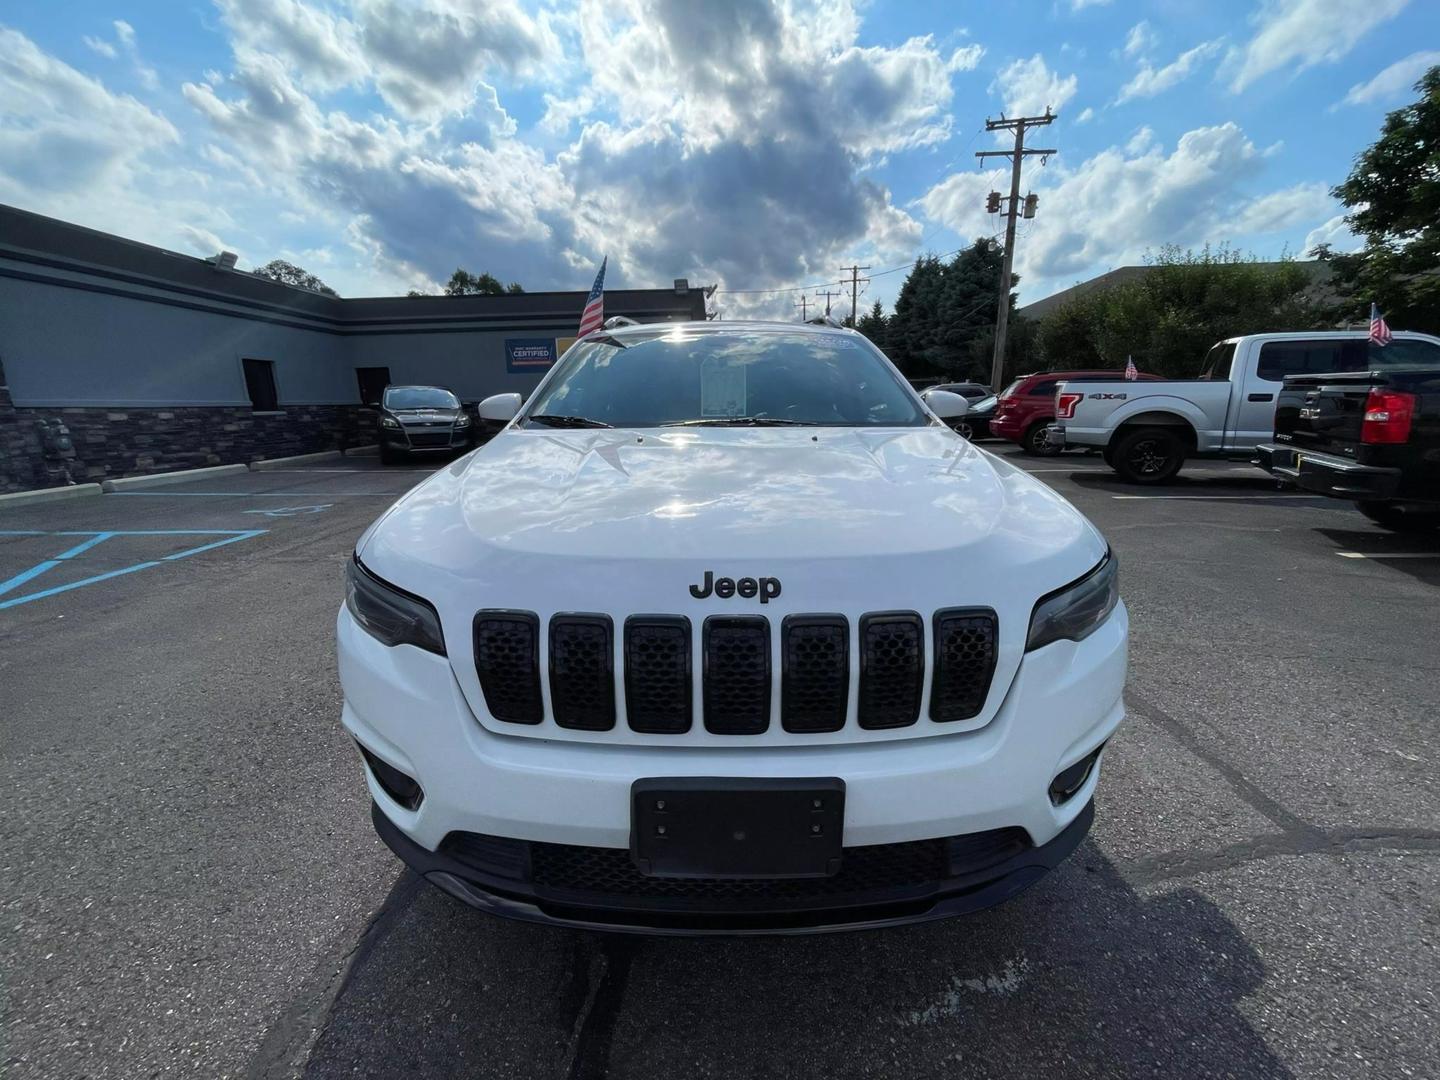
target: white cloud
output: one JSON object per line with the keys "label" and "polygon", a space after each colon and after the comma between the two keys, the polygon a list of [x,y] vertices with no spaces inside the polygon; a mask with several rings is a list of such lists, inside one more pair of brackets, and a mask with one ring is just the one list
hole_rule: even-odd
{"label": "white cloud", "polygon": [[[1334,212],[1334,203],[1319,184],[1300,184],[1254,197],[1245,194],[1265,167],[1265,157],[1237,125],[1230,123],[1188,131],[1169,152],[1147,127],[1139,130],[1126,146],[1109,148],[1073,167],[1032,171],[1027,180],[1039,196],[1039,213],[1016,251],[1016,269],[1022,276],[1022,294],[1030,299],[1117,265],[1139,262],[1145,254],[1167,243],[1193,246],[1289,232]],[[918,202],[928,218],[968,237],[991,235],[993,228],[983,208],[989,177],[976,172],[953,175],[926,192]]]}
{"label": "white cloud", "polygon": [[82,39],[84,44],[98,55],[112,60],[117,58],[118,52],[114,45],[108,42],[90,35],[85,35]]}
{"label": "white cloud", "polygon": [[1089,107],[1085,107],[1076,119],[1076,124],[1085,124],[1092,120],[1095,114],[1094,108]]}
{"label": "white cloud", "polygon": [[[985,50],[977,44],[942,52],[928,36],[885,47],[860,45],[858,19],[849,0],[776,7],[754,0],[701,10],[681,0],[584,0],[573,16],[525,15],[512,5],[469,6],[426,0],[422,9],[393,0],[359,0],[348,14],[318,13],[291,0],[224,0],[236,60],[226,78],[186,83],[182,93],[218,136],[203,152],[210,166],[236,180],[258,176],[266,196],[330,222],[347,235],[351,252],[389,280],[434,281],[458,265],[487,269],[535,289],[585,284],[599,254],[609,253],[614,283],[649,283],[681,276],[747,287],[829,278],[842,259],[900,261],[914,254],[921,227],[865,169],[893,152],[940,143],[950,135],[951,76],[977,66]],[[546,85],[541,131],[559,137],[582,125],[571,146],[553,155],[522,142],[487,79],[492,71]],[[374,84],[397,115],[360,120],[324,101],[325,89]],[[580,53],[557,63],[552,51],[569,47]]]}
{"label": "white cloud", "polygon": [[1047,107],[1057,113],[1073,97],[1078,88],[1078,78],[1074,75],[1063,77],[1049,69],[1040,53],[1027,60],[1015,60],[1000,71],[990,88],[990,92],[999,96],[1008,115],[1033,115],[1042,113]]}
{"label": "white cloud", "polygon": [[1329,244],[1334,251],[1343,253],[1356,251],[1364,246],[1362,240],[1352,232],[1345,220],[1345,214],[1336,214],[1307,234],[1302,245],[1302,254],[1321,244]]}
{"label": "white cloud", "polygon": [[1254,19],[1257,31],[1247,45],[1231,53],[1230,64],[1234,72],[1230,85],[1233,92],[1239,93],[1258,79],[1282,67],[1297,72],[1324,62],[1333,62],[1347,55],[1360,38],[1376,26],[1396,16],[1409,0],[1266,0]]}
{"label": "white cloud", "polygon": [[975,70],[985,53],[985,49],[977,43],[955,49],[950,58],[948,65],[949,70],[954,72]]}
{"label": "white cloud", "polygon": [[1175,86],[1193,73],[1200,63],[1219,52],[1221,43],[1218,39],[1200,44],[1182,53],[1172,62],[1158,69],[1154,68],[1148,63],[1143,63],[1138,71],[1119,93],[1116,101],[1117,105],[1138,98],[1153,97]]}
{"label": "white cloud", "polygon": [[1148,21],[1142,20],[1131,28],[1127,35],[1123,50],[1126,56],[1133,57],[1141,55],[1149,51],[1154,46],[1156,41],[1154,33]]}
{"label": "white cloud", "polygon": [[1072,10],[1079,11],[1091,7],[1107,6],[1113,0],[1071,0],[1071,4]]}
{"label": "white cloud", "polygon": [[1260,235],[1290,231],[1330,214],[1336,206],[1327,185],[1316,183],[1300,183],[1242,203],[1228,224],[1229,236]]}
{"label": "white cloud", "polygon": [[134,28],[123,20],[114,20],[112,24],[115,34],[115,43],[90,35],[83,36],[82,42],[95,53],[109,60],[116,60],[122,51],[130,61],[136,78],[146,90],[156,90],[159,86],[159,76],[155,69],[146,63],[141,55]]}
{"label": "white cloud", "polygon": [[1367,82],[1353,85],[1340,104],[1349,105],[1363,105],[1393,100],[1408,92],[1423,74],[1431,67],[1440,63],[1440,51],[1425,51],[1415,53],[1388,66]]}

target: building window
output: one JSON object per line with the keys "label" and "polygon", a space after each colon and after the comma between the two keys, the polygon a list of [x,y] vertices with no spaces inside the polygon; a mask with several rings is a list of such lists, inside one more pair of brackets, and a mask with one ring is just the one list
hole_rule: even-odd
{"label": "building window", "polygon": [[384,390],[390,383],[389,367],[357,367],[356,372],[361,403],[365,405],[378,405],[382,398]]}
{"label": "building window", "polygon": [[274,371],[274,362],[260,359],[244,358],[242,362],[247,392],[254,410],[268,412],[278,410],[278,399]]}

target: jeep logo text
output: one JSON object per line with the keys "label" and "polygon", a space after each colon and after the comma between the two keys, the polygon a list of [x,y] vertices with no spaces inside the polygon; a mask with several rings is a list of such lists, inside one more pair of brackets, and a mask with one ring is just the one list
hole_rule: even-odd
{"label": "jeep logo text", "polygon": [[692,596],[698,599],[705,599],[712,595],[722,599],[728,599],[737,595],[747,600],[758,596],[762,605],[779,596],[782,590],[780,579],[771,577],[743,577],[737,580],[727,577],[715,578],[713,572],[706,570],[702,584],[690,584],[689,589]]}

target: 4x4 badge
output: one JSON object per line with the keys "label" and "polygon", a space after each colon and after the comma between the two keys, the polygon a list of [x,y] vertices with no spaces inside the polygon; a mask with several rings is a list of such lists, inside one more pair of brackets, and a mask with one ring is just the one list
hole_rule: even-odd
{"label": "4x4 badge", "polygon": [[759,597],[762,604],[767,604],[771,600],[781,595],[782,588],[780,580],[774,577],[743,577],[737,580],[726,577],[715,578],[712,570],[704,573],[703,583],[689,586],[690,595],[698,599],[705,599],[712,595],[722,599],[728,599],[736,595],[746,599]]}

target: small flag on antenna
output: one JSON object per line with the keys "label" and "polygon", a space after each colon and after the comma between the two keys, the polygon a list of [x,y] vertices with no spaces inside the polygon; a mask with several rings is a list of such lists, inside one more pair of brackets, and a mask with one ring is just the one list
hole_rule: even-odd
{"label": "small flag on antenna", "polygon": [[1127,362],[1124,377],[1126,381],[1135,381],[1138,377],[1138,370],[1131,357],[1127,356]]}
{"label": "small flag on antenna", "polygon": [[583,337],[587,334],[602,328],[604,321],[604,281],[608,256],[603,260],[585,304],[576,337]]}
{"label": "small flag on antenna", "polygon": [[1369,340],[1374,345],[1384,347],[1392,341],[1392,333],[1376,304],[1372,302],[1370,317]]}

